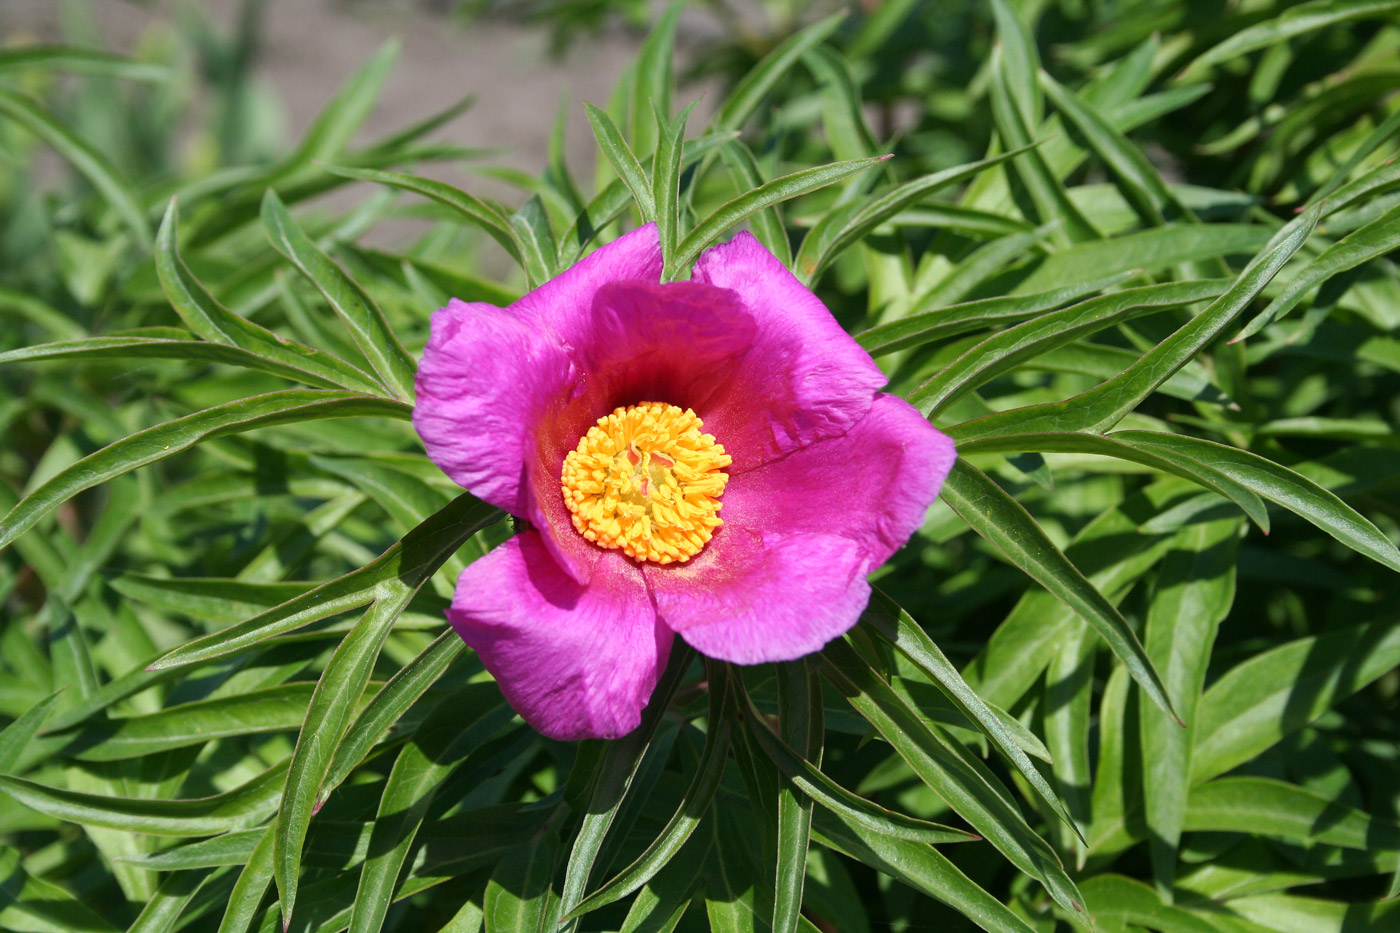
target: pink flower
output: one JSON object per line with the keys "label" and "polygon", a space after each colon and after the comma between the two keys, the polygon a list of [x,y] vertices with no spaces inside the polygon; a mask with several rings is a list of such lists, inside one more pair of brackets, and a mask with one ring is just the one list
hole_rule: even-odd
{"label": "pink flower", "polygon": [[447,616],[463,639],[475,649],[513,707],[538,731],[557,739],[614,738],[632,731],[663,669],[675,634],[709,657],[745,664],[794,659],[818,649],[853,626],[870,597],[866,578],[916,530],[954,460],[953,444],[903,400],[879,392],[886,378],[819,301],[748,233],[701,255],[690,282],[659,283],[662,261],[655,226],[646,225],[605,246],[506,309],[455,300],[435,314],[418,374],[414,423],[431,457],[455,482],[528,523],[518,534],[463,571]]}

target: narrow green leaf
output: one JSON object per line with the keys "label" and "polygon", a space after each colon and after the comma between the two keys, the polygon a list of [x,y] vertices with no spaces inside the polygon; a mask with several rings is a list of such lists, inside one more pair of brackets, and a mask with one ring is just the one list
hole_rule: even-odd
{"label": "narrow green leaf", "polygon": [[605,111],[585,102],[584,107],[600,149],[620,179],[631,193],[644,222],[650,222],[656,219],[656,207],[650,184],[640,163],[611,117]]}
{"label": "narrow green leaf", "polygon": [[[774,254],[784,266],[791,268],[793,259],[781,208],[775,204],[751,215],[748,219],[748,224],[753,234],[768,251]],[[719,150],[732,176],[741,190],[755,189],[764,182],[756,160],[748,147],[736,139],[724,144]]]}
{"label": "narrow green leaf", "polygon": [[50,694],[38,703],[29,708],[0,732],[0,775],[12,773],[20,759],[20,753],[42,728],[62,690]]}
{"label": "narrow green leaf", "polygon": [[958,447],[963,454],[996,452],[1081,453],[1112,457],[1142,464],[1181,476],[1233,501],[1265,532],[1271,528],[1268,513],[1254,486],[1243,482],[1199,456],[1188,455],[1185,451],[1148,445],[1139,441],[1135,434],[1142,433],[1152,436],[1151,432],[1119,432],[1106,436],[1083,433],[1064,432],[1041,434],[1012,434],[987,438],[962,444]]}
{"label": "narrow green leaf", "polygon": [[103,195],[130,230],[139,244],[148,250],[152,244],[151,229],[144,212],[137,199],[114,165],[92,146],[81,139],[30,100],[7,89],[0,88],[0,113],[20,124],[56,150]]}
{"label": "narrow green leaf", "polygon": [[159,887],[145,904],[137,918],[128,929],[126,933],[165,933],[174,929],[182,914],[210,876],[208,871],[191,872],[186,871],[168,875],[162,881]]}
{"label": "narrow green leaf", "polygon": [[[567,921],[614,902],[635,891],[657,874],[683,846],[709,808],[723,772],[729,742],[731,694],[727,681],[722,677],[709,681],[710,703],[706,741],[692,781],[675,813],[643,853],[629,866],[586,898],[561,919]],[[724,670],[716,665],[711,671]]]}
{"label": "narrow green leaf", "polygon": [[1139,882],[1119,875],[1103,874],[1085,881],[1084,890],[1092,914],[1109,922],[1131,923],[1171,933],[1221,933],[1220,928],[1183,909],[1164,904],[1153,889]]}
{"label": "narrow green leaf", "polygon": [[247,933],[251,930],[268,887],[272,884],[273,868],[273,847],[274,827],[268,826],[238,877],[221,920],[217,933]]}
{"label": "narrow green leaf", "polygon": [[[268,370],[315,384],[378,394],[380,387],[371,377],[335,356],[288,340],[226,309],[213,298],[185,265],[178,251],[178,214],[176,201],[171,199],[157,236],[155,257],[157,274],[167,298],[188,328],[206,341],[240,348],[278,368]],[[194,358],[202,351],[199,345],[186,344],[182,347],[170,347],[173,353],[182,348]]]}
{"label": "narrow green leaf", "polygon": [[361,869],[349,926],[350,933],[377,933],[383,925],[396,884],[419,828],[438,790],[454,769],[515,715],[500,699],[498,688],[488,683],[469,684],[440,701],[400,752],[385,783],[367,855]]}
{"label": "narrow green leaf", "polygon": [[1113,426],[1211,342],[1255,298],[1309,236],[1320,214],[1321,206],[1315,206],[1282,229],[1240,275],[1234,285],[1197,316],[1145,354],[1138,363],[1120,375],[1074,398],[991,415],[955,427],[950,433],[959,443],[1003,433],[1030,433],[1075,430],[1103,431]]}
{"label": "narrow green leaf", "polygon": [[635,151],[644,154],[654,151],[664,133],[666,122],[654,123],[652,119],[653,108],[668,120],[674,106],[674,44],[683,4],[672,0],[653,24],[637,54],[633,73],[628,122]]}
{"label": "narrow green leaf", "polygon": [[523,250],[518,236],[506,217],[495,207],[458,188],[436,180],[408,174],[332,165],[325,165],[328,172],[350,178],[377,183],[417,194],[457,211],[463,218],[489,235],[517,262],[523,261]]}
{"label": "narrow green leaf", "polygon": [[914,842],[933,844],[976,841],[981,837],[956,828],[926,821],[887,809],[841,786],[772,732],[759,710],[749,703],[749,720],[755,741],[794,785],[813,801],[841,815],[846,821],[856,823],[881,834]]}
{"label": "narrow green leaf", "polygon": [[[654,116],[659,134],[653,163],[652,178],[652,195],[663,258],[668,264],[675,255],[679,237],[680,213],[680,170],[686,125],[689,117],[699,100],[688,105],[674,120],[669,119],[669,111],[655,110]],[[663,280],[674,278],[674,270],[668,267],[663,273]]]}
{"label": "narrow green leaf", "polygon": [[822,42],[835,31],[847,14],[842,11],[811,24],[786,39],[765,56],[735,86],[716,116],[714,124],[719,130],[738,130],[756,109],[763,98],[801,58],[805,52]]}
{"label": "narrow green leaf", "polygon": [[1400,571],[1400,549],[1373,524],[1328,490],[1299,473],[1256,454],[1214,442],[1188,436],[1141,431],[1115,432],[1112,437],[1144,449],[1189,457],[1255,493],[1293,512],[1353,550],[1394,570]]}
{"label": "narrow green leaf", "polygon": [[1207,689],[1200,702],[1191,761],[1191,781],[1195,786],[1252,759],[1330,708],[1400,664],[1400,629],[1388,620],[1292,641],[1254,656],[1231,669]]}
{"label": "narrow green leaf", "polygon": [[385,551],[379,558],[356,570],[321,585],[243,623],[187,643],[163,655],[150,667],[158,669],[201,663],[242,650],[315,621],[362,607],[405,586],[420,587],[471,535],[500,518],[500,512],[464,493]]}
{"label": "narrow green leaf", "polygon": [[164,872],[247,864],[267,831],[265,827],[244,830],[237,830],[210,838],[182,844],[152,854],[126,858],[122,861],[150,870]]}
{"label": "narrow green leaf", "polygon": [[[802,904],[812,817],[812,799],[785,785],[779,788],[777,832],[777,861],[772,926],[774,933],[794,933],[798,928]],[[799,750],[803,759],[820,764],[825,730],[820,685],[803,660],[778,665],[779,719],[782,740]]]}
{"label": "narrow green leaf", "polygon": [[283,174],[289,174],[291,169],[307,165],[314,160],[333,160],[342,153],[362,126],[376,104],[380,90],[398,56],[400,41],[392,38],[383,44],[338,91],[317,117],[296,150],[284,163]]}
{"label": "narrow green leaf", "polygon": [[1196,78],[1209,67],[1258,49],[1267,47],[1310,32],[1358,19],[1383,18],[1400,8],[1400,3],[1395,0],[1313,0],[1286,9],[1282,14],[1234,33],[1193,60],[1180,73],[1179,80],[1190,80]]}
{"label": "narrow green leaf", "polygon": [[989,933],[1032,933],[1032,928],[998,900],[970,879],[953,863],[931,846],[881,835],[829,811],[821,811],[816,814],[813,836],[821,844],[866,864],[882,874],[898,879],[929,896],[948,905]]}
{"label": "narrow green leaf", "polygon": [[390,327],[382,312],[370,297],[324,253],[318,248],[296,224],[275,192],[269,188],[262,201],[262,220],[272,245],[289,260],[315,285],[347,327],[356,345],[370,363],[386,388],[400,400],[408,401],[413,398],[415,364]]}
{"label": "narrow green leaf", "polygon": [[168,836],[202,836],[234,831],[258,825],[275,811],[279,803],[286,769],[278,764],[229,792],[205,798],[179,800],[111,797],[55,788],[18,778],[0,776],[0,790],[25,806],[67,822],[126,831]]}
{"label": "narrow green leaf", "polygon": [[521,245],[524,264],[531,288],[538,286],[556,275],[557,269],[555,265],[558,249],[548,214],[539,195],[534,195],[525,201],[508,219]]}
{"label": "narrow green leaf", "polygon": [[1400,204],[1377,219],[1354,231],[1330,246],[1288,281],[1284,290],[1271,301],[1267,307],[1247,323],[1231,342],[1239,341],[1253,335],[1294,308],[1310,290],[1336,275],[1393,252],[1400,244]]}
{"label": "narrow green leaf", "polygon": [[802,242],[797,259],[797,272],[809,286],[849,247],[862,239],[878,226],[941,189],[961,183],[1015,155],[1020,151],[998,155],[975,162],[942,170],[900,185],[871,198],[862,206],[848,214],[833,212],[826,215],[812,228]]}
{"label": "narrow green leaf", "polygon": [[16,505],[0,524],[0,549],[77,493],[184,450],[205,440],[276,424],[339,417],[391,417],[407,419],[412,410],[401,402],[348,392],[325,390],[285,390],[223,404],[137,432],[88,456],[54,476]]}
{"label": "narrow green leaf", "polygon": [[1270,836],[1301,844],[1317,843],[1372,852],[1400,850],[1400,824],[1370,815],[1317,792],[1269,778],[1255,777],[1222,777],[1190,789],[1183,824],[1184,830],[1196,832],[1232,832]]}
{"label": "narrow green leaf", "polygon": [[498,862],[486,887],[483,904],[486,933],[548,933],[556,926],[551,917],[558,905],[551,884],[559,853],[559,837],[551,825],[542,832],[509,853]]}
{"label": "narrow green leaf", "polygon": [[908,706],[849,643],[840,638],[828,644],[821,655],[824,673],[863,717],[867,719],[919,776],[933,790],[1020,870],[1041,881],[1057,903],[1067,910],[1077,912],[1082,899],[1052,849],[1027,824],[1007,792],[990,770],[943,732],[936,724],[924,720]]}
{"label": "narrow green leaf", "polygon": [[119,929],[108,920],[100,916],[61,887],[34,876],[25,870],[18,847],[0,847],[0,876],[5,879],[0,894],[0,928],[21,933],[115,933]]}
{"label": "narrow green leaf", "polygon": [[859,172],[864,171],[885,160],[888,155],[831,164],[803,170],[768,181],[758,187],[723,204],[692,229],[679,246],[674,267],[679,270],[689,268],[703,251],[713,244],[728,230],[750,216],[772,205],[834,183]]}
{"label": "narrow green leaf", "polygon": [[1177,546],[1167,554],[1160,568],[1145,622],[1144,639],[1148,655],[1161,673],[1169,696],[1189,727],[1181,730],[1140,706],[1139,729],[1141,737],[1144,810],[1153,874],[1159,893],[1170,900],[1178,858],[1178,848],[1185,821],[1191,766],[1191,749],[1196,726],[1196,713],[1218,627],[1228,614],[1235,595],[1235,561],[1240,525],[1236,518],[1187,525],[1177,536]]}
{"label": "narrow green leaf", "polygon": [[25,45],[0,51],[0,71],[29,69],[115,77],[131,80],[161,82],[171,81],[175,74],[169,66],[142,61],[98,49],[64,45]]}
{"label": "narrow green leaf", "polygon": [[[622,806],[644,757],[652,743],[663,718],[691,665],[692,651],[678,640],[673,648],[664,673],[644,711],[641,724],[624,738],[608,743],[599,760],[583,817],[571,848],[560,896],[560,915],[568,916],[582,901],[599,852]],[[560,924],[558,933],[570,933],[578,927],[576,921],[570,918]]]}
{"label": "narrow green leaf", "polygon": [[987,476],[964,461],[958,461],[946,481],[940,496],[980,535],[997,547],[1011,562],[1069,606],[1101,636],[1156,705],[1180,722],[1143,647],[1122,615],[1066,558],[1024,508]]}
{"label": "narrow green leaf", "polygon": [[1130,271],[1025,296],[1004,296],[977,300],[929,310],[915,310],[906,317],[873,327],[855,335],[856,341],[874,357],[898,350],[940,340],[963,333],[1027,319],[1112,287],[1132,277],[1135,273]]}
{"label": "narrow green leaf", "polygon": [[318,796],[324,801],[333,789],[340,786],[400,718],[438,679],[465,650],[465,644],[453,629],[445,630],[407,664],[395,673],[350,726],[337,747]]}
{"label": "narrow green leaf", "polygon": [[1129,289],[1096,298],[1025,321],[992,334],[972,347],[909,394],[906,399],[928,417],[933,417],[970,391],[1043,351],[1064,345],[1116,324],[1165,309],[1215,298],[1225,291],[1227,282],[1208,280],[1200,282],[1169,283]]}
{"label": "narrow green leaf", "polygon": [[1074,824],[1060,799],[1023,750],[1020,743],[1004,722],[967,683],[937,645],[908,613],[879,588],[872,588],[872,598],[862,620],[928,675],[954,705],[989,737],[1047,805],[1070,826]]}

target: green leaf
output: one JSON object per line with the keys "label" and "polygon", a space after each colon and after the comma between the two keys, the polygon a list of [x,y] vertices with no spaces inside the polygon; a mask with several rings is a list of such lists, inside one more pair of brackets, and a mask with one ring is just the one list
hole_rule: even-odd
{"label": "green leaf", "polygon": [[1070,562],[1023,507],[984,474],[964,461],[956,462],[944,485],[940,496],[979,534],[999,549],[1015,565],[1065,603],[1094,628],[1151,699],[1161,709],[1180,722],[1156,672],[1136,636],[1116,608]]}
{"label": "green leaf", "polygon": [[1036,433],[1041,431],[1108,430],[1209,344],[1262,290],[1309,236],[1321,211],[1317,205],[1280,230],[1268,247],[1256,256],[1227,291],[1173,334],[1147,352],[1136,364],[1118,376],[1069,400],[1041,404],[991,415],[957,426],[950,432],[956,441],[963,442],[1004,433]]}
{"label": "green leaf", "polygon": [[165,872],[246,864],[253,855],[258,844],[267,833],[267,828],[259,828],[233,831],[209,838],[174,846],[153,854],[125,858],[123,861],[151,870]]}
{"label": "green leaf", "polygon": [[959,711],[986,734],[1048,806],[1068,824],[1074,825],[1058,796],[1025,753],[1018,739],[1001,716],[997,715],[967,683],[937,645],[909,614],[880,589],[874,587],[870,604],[861,620],[927,674]]}
{"label": "green leaf", "polygon": [[1156,446],[1151,448],[1138,440],[1137,433],[1153,435],[1149,432],[1117,432],[1107,436],[1069,432],[1040,434],[1013,434],[987,438],[962,444],[958,448],[964,454],[997,452],[1078,453],[1113,457],[1145,465],[1181,476],[1233,501],[1266,533],[1271,525],[1266,507],[1257,494],[1255,486],[1243,482],[1200,457],[1188,455],[1185,451]]}
{"label": "green leaf", "polygon": [[1377,818],[1322,794],[1274,779],[1257,777],[1223,777],[1191,788],[1185,810],[1183,829],[1196,832],[1230,832],[1270,836],[1301,844],[1317,843],[1372,852],[1400,850],[1400,825],[1391,820]]}
{"label": "green leaf", "polygon": [[1267,307],[1247,323],[1231,342],[1242,340],[1256,333],[1294,308],[1310,290],[1336,275],[1393,252],[1400,244],[1400,204],[1377,219],[1354,231],[1332,245],[1289,280],[1284,290],[1271,301]]}
{"label": "green leaf", "polygon": [[1144,809],[1154,876],[1160,893],[1171,892],[1187,807],[1193,736],[1196,730],[1196,713],[1218,627],[1228,614],[1235,596],[1235,560],[1240,528],[1238,519],[1227,519],[1188,525],[1177,535],[1176,544],[1160,566],[1143,634],[1148,655],[1161,673],[1169,696],[1188,725],[1186,730],[1165,722],[1142,706],[1139,721],[1141,740]]}
{"label": "green leaf", "polygon": [[[236,347],[266,362],[261,368],[315,385],[322,385],[378,394],[380,387],[371,377],[335,356],[292,342],[226,309],[213,298],[185,265],[178,251],[178,215],[176,201],[172,198],[157,236],[155,257],[157,274],[166,297],[189,329],[211,343]],[[186,343],[179,346],[168,346],[172,353],[181,350],[196,358],[208,348],[203,345]],[[221,362],[229,360],[209,357]]]}
{"label": "green leaf", "polygon": [[688,269],[705,249],[712,245],[728,230],[750,216],[772,205],[831,184],[872,167],[889,157],[883,156],[836,163],[798,171],[766,182],[758,187],[723,204],[694,227],[679,246],[674,266],[678,270]]}
{"label": "green leaf", "polygon": [[275,192],[269,188],[262,201],[262,220],[272,245],[289,260],[315,285],[347,327],[357,347],[370,363],[386,388],[398,399],[409,402],[413,397],[415,363],[394,334],[382,312],[370,297],[315,245],[296,224]]}
{"label": "green leaf", "polygon": [[1044,351],[1069,343],[1113,325],[1161,310],[1215,298],[1225,291],[1227,282],[1208,280],[1200,282],[1169,283],[1129,289],[1096,298],[1022,322],[988,336],[907,395],[907,400],[928,417],[932,417],[972,390]]}
{"label": "green leaf", "polygon": [[[673,648],[664,673],[647,704],[640,725],[625,737],[607,744],[599,758],[583,815],[570,852],[560,898],[560,915],[569,915],[582,901],[598,855],[631,788],[639,767],[652,744],[662,720],[691,665],[692,651],[679,640]],[[573,919],[560,923],[558,933],[570,933],[578,927]]]}
{"label": "green leaf", "polygon": [[[768,251],[774,254],[785,267],[791,267],[793,259],[781,208],[775,204],[753,214],[747,220],[752,233]],[[732,140],[720,147],[720,152],[732,176],[741,190],[757,188],[764,182],[757,162],[748,147],[738,140]]]}
{"label": "green leaf", "polygon": [[848,248],[865,237],[877,227],[940,189],[961,183],[1017,154],[1010,152],[964,165],[948,168],[897,186],[870,199],[855,211],[827,213],[809,232],[802,242],[796,264],[796,272],[810,286]]}
{"label": "green leaf", "polygon": [[456,211],[467,221],[489,235],[517,262],[523,262],[523,250],[517,234],[506,217],[495,207],[458,188],[436,180],[407,174],[368,169],[326,165],[325,169],[333,174],[364,181],[373,182],[420,195]]}
{"label": "green leaf", "polygon": [[340,89],[315,120],[295,152],[284,163],[283,174],[290,174],[291,169],[307,165],[315,160],[333,160],[343,152],[373,110],[384,81],[396,61],[400,46],[399,40],[391,39],[383,44]]}
{"label": "green leaf", "polygon": [[387,681],[348,729],[336,747],[333,759],[322,785],[319,798],[325,800],[334,788],[339,787],[400,718],[438,679],[465,650],[465,644],[453,629],[444,631]]}
{"label": "green leaf", "polygon": [[632,91],[629,110],[629,124],[635,151],[645,154],[654,150],[666,126],[666,122],[654,123],[652,118],[653,108],[668,119],[673,109],[674,87],[674,46],[679,20],[684,4],[672,0],[652,25],[637,55],[632,78]]}
{"label": "green leaf", "polygon": [[20,124],[56,150],[99,191],[129,228],[138,243],[148,250],[152,243],[151,229],[141,205],[117,169],[95,148],[77,136],[30,100],[5,88],[0,88],[0,113]]}
{"label": "green leaf", "polygon": [[656,220],[656,208],[651,186],[640,163],[611,117],[605,111],[585,102],[584,107],[600,149],[620,179],[631,193],[644,222],[650,222]]}
{"label": "green leaf", "polygon": [[483,905],[487,933],[548,933],[556,927],[557,899],[550,885],[559,854],[559,834],[550,826],[508,854],[497,864],[486,887]]}
{"label": "green leaf", "polygon": [[180,800],[111,797],[56,788],[22,779],[0,775],[0,790],[27,807],[65,821],[84,825],[165,836],[203,836],[239,830],[258,825],[275,811],[280,800],[286,769],[281,765],[276,765],[230,791],[210,797]]}
{"label": "green leaf", "polygon": [[1323,712],[1400,664],[1400,629],[1388,620],[1292,641],[1254,656],[1231,669],[1208,688],[1200,701],[1191,760],[1191,783],[1198,785],[1258,756],[1285,736],[1308,724]]}
{"label": "green leaf", "polygon": [[[773,933],[795,933],[799,925],[812,820],[812,800],[787,785],[779,788],[777,823],[777,862],[772,921]],[[783,739],[788,746],[797,746],[803,759],[820,763],[825,729],[820,684],[803,660],[778,665],[779,719]]]}
{"label": "green leaf", "polygon": [[759,710],[749,703],[749,720],[755,742],[792,783],[813,801],[841,815],[844,820],[858,824],[881,834],[914,842],[933,844],[976,841],[981,837],[956,828],[926,821],[887,809],[841,786],[772,732]]}
{"label": "green leaf", "polygon": [[515,715],[499,697],[499,690],[491,683],[470,684],[440,701],[397,756],[382,793],[367,856],[361,869],[349,926],[350,933],[378,933],[384,922],[396,883],[420,826],[440,786],[466,757],[475,751]]}
{"label": "green leaf", "polygon": [[217,933],[248,933],[257,916],[268,887],[272,884],[273,868],[273,847],[274,827],[268,826],[235,883]]}
{"label": "green leaf", "polygon": [[848,642],[838,639],[828,644],[821,655],[824,674],[923,780],[934,791],[1020,870],[1042,882],[1056,902],[1071,912],[1081,900],[1074,885],[1051,848],[1028,825],[996,777],[979,760],[965,752],[935,724],[921,719]]}
{"label": "green leaf", "polygon": [[396,619],[429,576],[421,575],[411,584],[404,583],[374,601],[329,659],[306,709],[288,770],[287,791],[277,817],[274,845],[275,878],[281,898],[284,920],[291,918],[295,903],[302,848],[312,816],[321,806],[329,789],[324,787],[338,745],[363,694],[380,651]]}
{"label": "green leaf", "polygon": [[[677,810],[640,856],[629,866],[586,898],[561,919],[567,921],[614,902],[635,891],[654,877],[681,849],[709,808],[723,773],[729,741],[732,697],[726,676],[722,672],[718,678],[711,676],[709,683],[710,705],[705,743],[693,778]],[[724,670],[717,665],[711,668],[712,675]]]}
{"label": "green leaf", "polygon": [[819,843],[868,865],[881,874],[896,878],[927,895],[952,907],[982,929],[996,933],[1031,933],[1032,927],[970,879],[952,862],[931,846],[881,835],[829,811],[821,811],[816,815],[813,836]]}
{"label": "green leaf", "polygon": [[50,694],[41,701],[31,707],[0,731],[0,775],[12,773],[20,759],[20,753],[42,728],[62,690]]}
{"label": "green leaf", "polygon": [[539,195],[535,195],[528,199],[510,216],[509,221],[519,240],[530,286],[537,287],[557,274],[556,259],[558,251],[548,214]]}
{"label": "green leaf", "polygon": [[81,491],[177,453],[205,440],[277,424],[340,417],[395,417],[407,420],[412,410],[401,402],[348,392],[324,390],[286,390],[234,401],[148,428],[93,453],[54,476],[16,505],[0,524],[0,549],[7,545],[50,512]]}
{"label": "green leaf", "polygon": [[138,917],[128,929],[126,933],[163,933],[173,929],[191,901],[210,877],[208,872],[182,872],[166,876],[152,896],[147,900]]}
{"label": "green leaf", "polygon": [[1219,928],[1183,909],[1164,903],[1153,889],[1139,882],[1119,875],[1103,874],[1090,879],[1083,886],[1089,910],[1093,916],[1112,922],[1131,923],[1170,933],[1220,933]]}
{"label": "green leaf", "polygon": [[5,878],[0,893],[0,928],[21,933],[116,933],[118,928],[57,885],[34,876],[25,870],[18,848],[7,846],[0,849],[0,877]]}
{"label": "green leaf", "polygon": [[1181,72],[1178,79],[1184,81],[1196,78],[1209,67],[1258,49],[1267,47],[1310,32],[1358,19],[1383,18],[1400,8],[1400,3],[1395,0],[1314,0],[1287,8],[1280,16],[1256,24],[1232,34],[1226,39],[1195,58]]}
{"label": "green leaf", "polygon": [[[680,214],[680,171],[686,124],[698,101],[693,101],[673,120],[668,119],[669,111],[656,110],[654,116],[659,134],[653,163],[652,180],[653,201],[663,258],[669,263],[675,255],[679,236]],[[663,272],[663,282],[674,277],[675,269],[668,267]]]}
{"label": "green leaf", "polygon": [[855,335],[856,341],[873,357],[988,327],[1020,321],[1107,289],[1133,276],[1134,272],[1126,272],[1025,296],[1006,296],[982,299],[925,311],[917,310],[903,318],[873,327]]}
{"label": "green leaf", "polygon": [[716,115],[714,125],[721,130],[738,130],[756,109],[765,95],[777,85],[806,52],[822,42],[835,31],[847,14],[842,11],[811,24],[784,40],[755,65],[735,86]]}
{"label": "green leaf", "polygon": [[1334,494],[1299,473],[1258,455],[1222,444],[1188,436],[1140,431],[1115,432],[1112,437],[1146,450],[1189,457],[1255,493],[1295,513],[1353,550],[1394,570],[1400,571],[1400,549],[1376,527]]}
{"label": "green leaf", "polygon": [[169,66],[139,60],[97,49],[63,45],[27,45],[0,50],[0,71],[27,69],[107,76],[140,81],[167,82],[176,76]]}
{"label": "green leaf", "polygon": [[356,570],[314,588],[244,622],[188,643],[162,655],[151,667],[158,669],[201,663],[242,650],[315,621],[368,605],[377,599],[391,597],[406,587],[419,588],[471,535],[499,519],[501,512],[464,493],[385,551],[379,558]]}

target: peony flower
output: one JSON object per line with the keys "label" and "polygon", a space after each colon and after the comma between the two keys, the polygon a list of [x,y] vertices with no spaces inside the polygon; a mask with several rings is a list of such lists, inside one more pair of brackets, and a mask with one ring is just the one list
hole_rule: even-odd
{"label": "peony flower", "polygon": [[497,680],[505,697],[530,725],[553,739],[618,738],[636,727],[677,635],[708,657],[744,664],[794,659],[815,651],[853,626],[869,599],[867,577],[919,527],[955,457],[952,443],[903,400],[880,392],[886,378],[817,298],[746,232],[700,256],[691,281],[660,284],[662,261],[655,225],[646,225],[605,246],[505,309],[455,300],[434,315],[418,375],[414,422],[430,456],[457,484],[522,520],[518,534],[465,568],[447,617]]}

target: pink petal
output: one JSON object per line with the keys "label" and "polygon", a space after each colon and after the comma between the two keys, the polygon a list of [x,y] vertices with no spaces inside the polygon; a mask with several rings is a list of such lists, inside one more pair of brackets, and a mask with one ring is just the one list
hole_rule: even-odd
{"label": "pink petal", "polygon": [[951,442],[902,399],[879,394],[865,417],[845,435],[823,440],[746,473],[732,476],[723,498],[724,525],[699,555],[685,564],[643,567],[661,618],[695,648],[708,656],[741,663],[787,660],[815,651],[853,626],[869,600],[868,574],[887,560],[920,525],[956,456]]}
{"label": "pink petal", "polygon": [[733,474],[741,473],[822,438],[840,435],[865,415],[876,392],[887,380],[865,351],[839,326],[826,307],[750,234],[742,232],[732,240],[709,249],[696,263],[692,280],[734,290],[753,315],[758,328],[754,345],[739,371],[700,414],[708,431],[715,434],[735,459]]}
{"label": "pink petal", "polygon": [[413,422],[431,459],[453,480],[483,500],[515,514],[525,514],[528,499],[521,483],[529,438],[551,401],[560,397],[577,378],[575,368],[564,352],[510,310],[479,303],[468,304],[455,299],[431,318],[431,334],[417,372]]}
{"label": "pink petal", "polygon": [[574,347],[585,341],[592,328],[592,307],[596,291],[608,283],[630,280],[659,281],[663,265],[656,224],[648,223],[599,248],[554,278],[544,283],[511,306],[514,312],[550,328],[563,342],[566,347]]}
{"label": "pink petal", "polygon": [[659,401],[699,409],[737,369],[756,332],[752,317],[731,291],[688,282],[666,284],[628,281],[607,284],[596,291],[590,327],[571,352],[581,374],[572,396],[554,406],[536,430],[532,456],[526,461],[532,492],[529,511],[524,514],[546,535],[546,544],[562,567],[580,583],[586,583],[599,550],[576,533],[562,500],[560,482],[563,459],[595,421],[617,407],[645,401]]}
{"label": "pink petal", "polygon": [[534,728],[551,739],[618,738],[635,729],[667,660],[673,635],[657,618],[638,567],[619,552],[602,552],[588,586],[580,586],[556,565],[535,531],[526,530],[468,566],[459,579],[448,617],[463,640],[476,651],[513,708]]}
{"label": "pink petal", "polygon": [[548,412],[579,393],[580,370],[569,359],[569,349],[591,334],[593,297],[604,284],[625,279],[659,280],[662,264],[656,225],[649,224],[608,243],[506,309],[454,300],[432,317],[432,332],[419,366],[414,423],[431,458],[454,480],[480,498],[517,515],[529,514],[528,494],[521,482],[535,433]]}
{"label": "pink petal", "polygon": [[872,571],[881,565],[917,531],[957,456],[952,441],[934,427],[912,406],[896,396],[879,394],[867,415],[844,435],[816,442],[786,457],[731,478],[724,494],[721,516],[727,524],[791,534],[810,533],[839,535],[857,541]]}
{"label": "pink petal", "polygon": [[835,535],[762,533],[726,525],[697,557],[683,564],[645,566],[644,571],[653,590],[660,619],[699,652],[717,659],[744,664],[790,660],[812,653],[853,626],[869,600],[868,563],[856,541]]}

